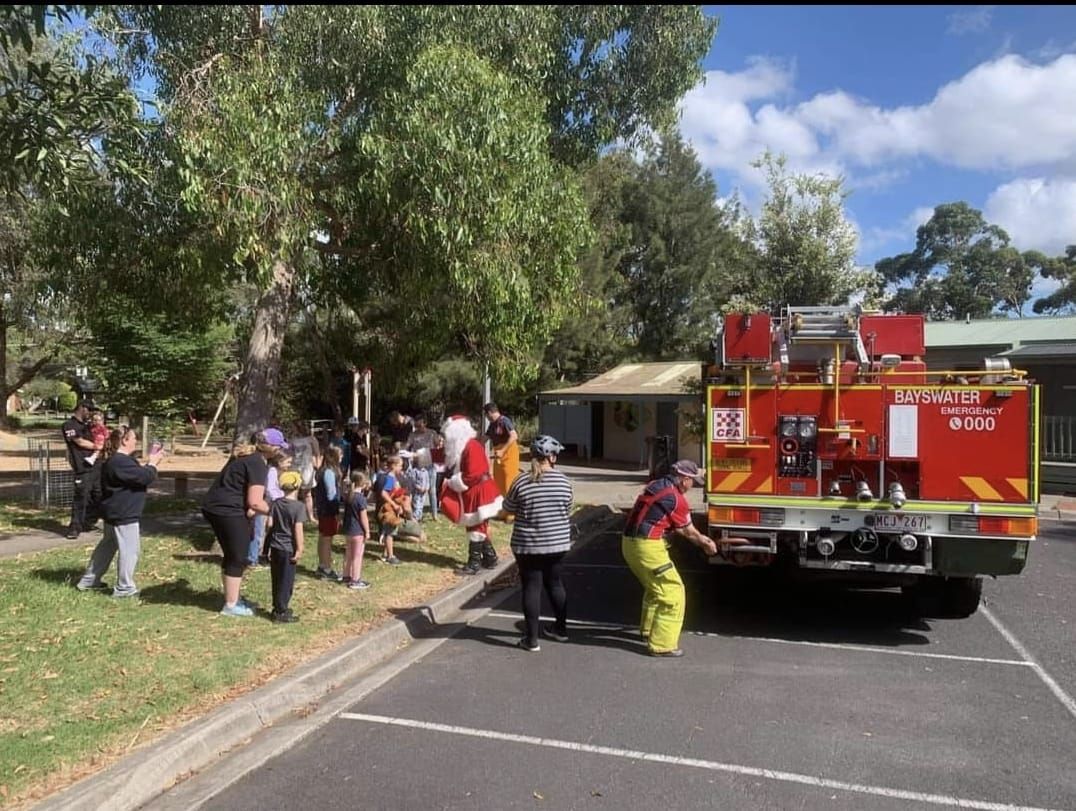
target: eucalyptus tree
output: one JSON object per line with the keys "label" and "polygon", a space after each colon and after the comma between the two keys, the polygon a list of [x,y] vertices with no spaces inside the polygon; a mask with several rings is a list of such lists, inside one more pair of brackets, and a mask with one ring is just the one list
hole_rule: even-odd
{"label": "eucalyptus tree", "polygon": [[222,282],[251,280],[262,292],[256,305],[242,379],[238,431],[266,422],[277,386],[281,349],[298,288],[329,286],[346,300],[364,301],[370,289],[406,302],[395,320],[414,352],[441,352],[449,342],[488,362],[508,382],[534,374],[535,349],[549,339],[576,287],[576,256],[591,236],[576,170],[614,140],[633,141],[672,120],[677,99],[700,78],[699,61],[708,49],[715,25],[696,7],[668,6],[298,6],[118,7],[103,26],[133,73],[151,73],[161,96],[161,116],[178,160],[181,200],[228,249],[218,267]]}
{"label": "eucalyptus tree", "polygon": [[1026,256],[1033,265],[1038,267],[1042,277],[1056,280],[1061,286],[1052,293],[1034,302],[1033,308],[1036,313],[1071,313],[1076,307],[1076,244],[1067,246],[1064,255],[1051,258],[1037,252],[1029,252]]}
{"label": "eucalyptus tree", "polygon": [[985,318],[998,311],[1020,315],[1030,296],[1032,280],[1046,258],[1033,252],[1023,253],[1010,244],[1010,237],[1001,227],[988,223],[980,212],[963,201],[936,206],[930,219],[917,229],[916,244],[914,251],[877,261],[876,269],[894,292],[885,304],[885,309],[922,313],[939,320],[969,317]]}
{"label": "eucalyptus tree", "polygon": [[757,252],[757,260],[749,271],[740,278],[733,301],[738,305],[753,306],[773,312],[785,305],[833,305],[864,297],[871,299],[877,294],[877,281],[874,274],[855,265],[857,239],[854,228],[845,216],[844,201],[847,196],[843,179],[822,174],[793,173],[788,170],[786,157],[767,152],[753,165],[765,172],[769,192],[757,219],[746,221],[745,235]]}
{"label": "eucalyptus tree", "polygon": [[[131,145],[145,128],[135,97],[124,78],[108,62],[95,57],[75,35],[65,35],[61,28],[74,24],[74,6],[0,5],[0,422],[5,421],[8,395],[22,387],[81,336],[69,310],[65,284],[56,282],[38,256],[37,222],[47,210],[67,214],[62,201],[93,193],[108,183],[101,169],[105,149],[115,136],[124,136]],[[123,148],[115,148],[112,158],[130,169]],[[19,350],[9,355],[13,335],[18,335]],[[18,365],[9,377],[9,359]]]}

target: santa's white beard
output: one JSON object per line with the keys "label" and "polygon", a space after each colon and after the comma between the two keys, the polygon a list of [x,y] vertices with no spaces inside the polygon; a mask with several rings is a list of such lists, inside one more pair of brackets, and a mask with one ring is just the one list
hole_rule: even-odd
{"label": "santa's white beard", "polygon": [[443,427],[442,432],[444,438],[445,464],[447,470],[452,470],[457,468],[463,451],[469,440],[476,437],[477,433],[467,420],[454,420]]}

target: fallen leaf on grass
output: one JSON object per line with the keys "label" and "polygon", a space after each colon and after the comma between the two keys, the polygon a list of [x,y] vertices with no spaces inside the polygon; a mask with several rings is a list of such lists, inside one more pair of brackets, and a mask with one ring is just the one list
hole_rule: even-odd
{"label": "fallen leaf on grass", "polygon": [[46,671],[41,678],[47,680],[55,679],[60,677],[60,673],[55,672],[51,671]]}

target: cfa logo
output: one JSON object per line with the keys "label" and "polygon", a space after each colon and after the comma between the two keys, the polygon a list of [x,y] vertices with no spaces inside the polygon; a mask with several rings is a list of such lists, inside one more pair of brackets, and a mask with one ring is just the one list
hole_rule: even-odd
{"label": "cfa logo", "polygon": [[712,441],[717,442],[743,441],[745,437],[744,425],[745,421],[745,409],[712,409],[712,429],[711,433]]}

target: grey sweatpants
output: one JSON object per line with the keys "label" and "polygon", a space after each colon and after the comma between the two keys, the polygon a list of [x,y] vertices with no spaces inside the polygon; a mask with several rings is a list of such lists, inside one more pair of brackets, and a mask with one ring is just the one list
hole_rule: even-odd
{"label": "grey sweatpants", "polygon": [[86,590],[96,587],[110,567],[113,559],[118,551],[117,582],[112,595],[116,597],[125,597],[135,595],[138,591],[133,578],[140,552],[140,526],[138,522],[117,526],[105,522],[103,536],[94,549],[85,572],[77,585],[78,590]]}

